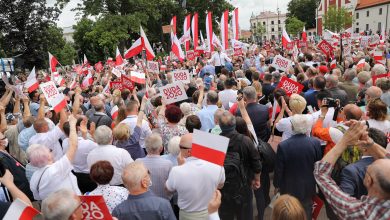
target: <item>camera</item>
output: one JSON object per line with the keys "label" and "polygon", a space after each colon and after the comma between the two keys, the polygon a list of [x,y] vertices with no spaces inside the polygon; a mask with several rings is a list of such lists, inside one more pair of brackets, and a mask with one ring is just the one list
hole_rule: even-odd
{"label": "camera", "polygon": [[322,106],[331,107],[337,108],[339,105],[339,101],[335,99],[331,98],[324,98],[323,103],[325,104]]}

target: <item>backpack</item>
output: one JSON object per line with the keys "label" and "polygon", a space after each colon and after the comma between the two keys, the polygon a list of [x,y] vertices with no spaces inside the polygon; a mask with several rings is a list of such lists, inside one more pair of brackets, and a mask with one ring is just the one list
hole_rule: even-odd
{"label": "backpack", "polygon": [[[249,187],[245,170],[243,163],[244,158],[242,153],[242,149],[240,148],[240,152],[227,152],[225,158],[224,164],[225,174],[225,182],[223,187],[221,191],[223,195],[222,200],[229,203],[233,203],[237,205],[241,205],[245,202],[249,195],[247,190]],[[241,143],[244,136],[241,136]]]}
{"label": "backpack", "polygon": [[262,172],[264,172],[269,173],[273,171],[275,166],[276,154],[272,147],[269,143],[265,142],[260,139],[258,139],[258,142],[257,149],[259,153],[261,162],[262,162]]}

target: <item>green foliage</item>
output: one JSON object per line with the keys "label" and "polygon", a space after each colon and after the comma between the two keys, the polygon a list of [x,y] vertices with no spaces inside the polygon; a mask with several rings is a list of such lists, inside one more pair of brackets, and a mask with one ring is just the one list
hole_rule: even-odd
{"label": "green foliage", "polygon": [[260,36],[261,37],[266,31],[265,27],[260,23],[258,23],[255,30],[255,34],[256,36]]}
{"label": "green foliage", "polygon": [[286,29],[289,34],[293,36],[295,36],[299,34],[303,29],[303,28],[305,25],[306,24],[298,19],[299,18],[294,17],[290,17],[292,18],[288,18],[286,22]]}
{"label": "green foliage", "polygon": [[[305,23],[307,28],[313,28],[316,26],[316,22],[315,17],[316,19],[316,13],[318,5],[319,0],[291,0],[288,5],[287,11],[288,9],[287,17],[290,18],[296,17],[299,20]],[[287,24],[288,19],[285,23]]]}
{"label": "green foliage", "polygon": [[324,17],[324,28],[334,32],[340,32],[340,31],[348,26],[351,26],[353,21],[352,15],[348,11],[347,9],[343,7],[339,8],[335,8],[334,6],[330,6],[328,10]]}

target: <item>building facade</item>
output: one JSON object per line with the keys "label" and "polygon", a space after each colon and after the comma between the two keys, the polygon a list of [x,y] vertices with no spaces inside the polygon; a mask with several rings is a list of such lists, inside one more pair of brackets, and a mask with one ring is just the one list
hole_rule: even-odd
{"label": "building facade", "polygon": [[[283,28],[285,28],[285,26],[286,14],[277,13],[269,11],[265,11],[260,13],[260,14],[256,16],[252,13],[250,20],[252,35],[253,40],[259,42],[257,41],[263,40],[280,39],[282,32]],[[264,29],[264,33],[262,34],[258,33],[258,31],[256,31],[259,27],[263,27]]]}
{"label": "building facade", "polygon": [[390,0],[361,0],[357,3],[354,15],[353,30],[358,33],[364,31],[375,33],[380,33],[383,27],[389,34],[390,24],[390,17],[389,13],[390,7]]}
{"label": "building facade", "polygon": [[74,41],[73,36],[74,30],[72,26],[68,27],[63,27],[63,35],[64,39],[68,42],[72,42],[73,43]]}

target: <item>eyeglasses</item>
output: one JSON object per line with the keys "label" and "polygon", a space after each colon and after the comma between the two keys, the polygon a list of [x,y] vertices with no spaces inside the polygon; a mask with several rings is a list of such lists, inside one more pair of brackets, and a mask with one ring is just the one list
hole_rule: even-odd
{"label": "eyeglasses", "polygon": [[191,149],[186,147],[185,147],[181,145],[179,145],[179,148],[182,149],[187,149],[185,150]]}

